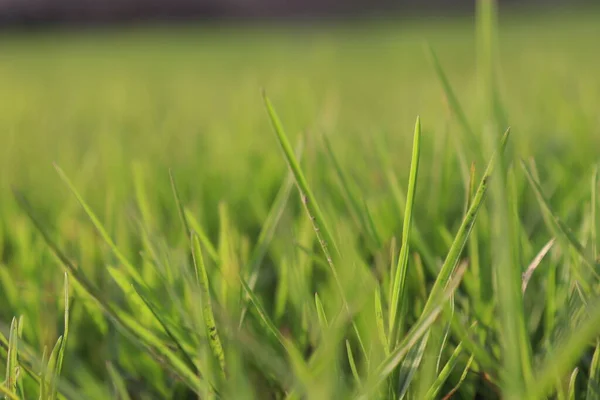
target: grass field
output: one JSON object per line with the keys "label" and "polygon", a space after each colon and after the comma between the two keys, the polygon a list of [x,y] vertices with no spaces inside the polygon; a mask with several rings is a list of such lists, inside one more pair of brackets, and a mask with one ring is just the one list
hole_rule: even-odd
{"label": "grass field", "polygon": [[10,399],[306,398],[509,399],[600,399],[600,292],[598,238],[600,135],[600,10],[499,15],[483,0],[477,16],[286,26],[137,27],[105,30],[4,33],[0,45],[0,355],[7,369],[0,393]]}

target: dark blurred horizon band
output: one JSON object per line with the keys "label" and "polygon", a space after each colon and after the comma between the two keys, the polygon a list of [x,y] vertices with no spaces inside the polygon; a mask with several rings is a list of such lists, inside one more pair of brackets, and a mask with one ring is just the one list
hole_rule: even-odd
{"label": "dark blurred horizon band", "polygon": [[[475,0],[429,0],[423,1],[403,0],[293,0],[284,2],[275,0],[106,0],[101,2],[86,0],[0,0],[0,27],[33,27],[51,25],[100,25],[104,24],[152,21],[199,21],[233,19],[241,21],[250,21],[260,19],[280,19],[351,18],[371,16],[451,14],[456,13],[472,13],[475,8]],[[499,7],[531,7],[537,9],[595,3],[588,0],[497,0]]]}

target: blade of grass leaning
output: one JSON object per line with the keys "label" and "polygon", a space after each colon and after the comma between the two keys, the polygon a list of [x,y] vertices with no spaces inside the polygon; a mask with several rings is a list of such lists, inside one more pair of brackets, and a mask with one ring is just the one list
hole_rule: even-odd
{"label": "blade of grass leaning", "polygon": [[95,287],[58,247],[36,217],[32,208],[24,197],[15,191],[15,196],[19,205],[42,236],[46,244],[61,263],[66,272],[70,273],[78,287],[90,296],[94,300],[96,305],[126,333],[143,348],[151,349],[150,353],[160,365],[168,366],[172,372],[182,379],[189,387],[197,393],[201,393],[206,384],[175,355],[170,349],[157,339],[145,328],[139,325],[135,319],[115,308],[108,302],[104,298]]}
{"label": "blade of grass leaning", "polygon": [[122,377],[117,370],[113,366],[111,362],[107,362],[107,369],[110,379],[112,382],[116,396],[120,400],[132,400],[128,393],[126,385]]}
{"label": "blade of grass leaning", "polygon": [[360,376],[354,358],[350,343],[347,339],[345,342],[346,347],[347,355],[352,373],[353,376],[359,388],[362,384]]}
{"label": "blade of grass leaning", "polygon": [[186,208],[184,212],[191,229],[193,229],[199,237],[202,245],[211,260],[218,264],[219,260],[218,252],[215,246],[213,245],[205,231],[189,209]]}
{"label": "blade of grass leaning", "polygon": [[534,258],[525,271],[522,276],[522,292],[524,293],[527,287],[529,281],[535,270],[540,264],[543,259],[553,246],[555,242],[555,238],[551,238],[546,244],[538,253]]}
{"label": "blade of grass leaning", "polygon": [[423,338],[428,334],[431,327],[443,310],[445,301],[449,299],[459,285],[466,268],[458,268],[453,277],[447,281],[447,285],[436,299],[422,315],[419,319],[406,334],[401,341],[378,367],[376,371],[372,374],[362,387],[356,398],[361,400],[370,398],[374,392],[378,389],[379,385],[383,382],[395,371],[397,367],[411,349],[423,341]]}
{"label": "blade of grass leaning", "polygon": [[589,373],[589,377],[588,381],[587,390],[586,400],[600,400],[600,341],[598,341],[593,355],[590,367]]}
{"label": "blade of grass leaning", "polygon": [[552,391],[557,381],[575,367],[583,353],[587,350],[591,340],[597,338],[600,333],[600,298],[597,297],[587,305],[584,312],[588,317],[577,326],[572,328],[560,345],[554,346],[554,351],[548,356],[539,362],[540,367],[535,377],[536,385],[530,386],[527,393],[524,393],[520,398],[527,400],[536,400],[546,398]]}
{"label": "blade of grass leaning", "polygon": [[600,279],[600,277],[595,270],[595,263],[586,253],[582,245],[571,231],[556,215],[551,208],[545,196],[541,187],[537,181],[533,176],[530,170],[523,160],[521,160],[521,165],[532,187],[536,193],[541,206],[549,213],[553,222],[558,229],[558,231],[570,245],[580,256],[584,263],[592,274],[595,279]]}
{"label": "blade of grass leaning", "polygon": [[571,374],[569,382],[568,395],[568,400],[576,400],[577,386],[576,388],[577,383],[577,379],[579,371],[579,368],[576,367]]}
{"label": "blade of grass leaning", "polygon": [[350,210],[357,220],[359,226],[362,231],[368,234],[376,249],[381,245],[380,240],[376,233],[373,229],[361,207],[361,202],[355,192],[351,189],[350,180],[344,172],[334,152],[328,137],[326,135],[322,135],[323,140],[327,154],[333,166],[346,198],[348,199]]}
{"label": "blade of grass leaning", "polygon": [[469,138],[474,136],[474,132],[471,128],[467,118],[461,106],[441,65],[437,56],[432,47],[428,44],[428,53],[436,74],[441,84],[449,104],[451,108],[458,120],[458,121]]}
{"label": "blade of grass leaning", "polygon": [[12,400],[22,400],[16,394],[9,390],[7,386],[6,386],[2,383],[0,383],[0,393],[4,395],[5,397],[5,399]]}
{"label": "blade of grass leaning", "polygon": [[434,400],[439,398],[439,394],[443,386],[446,382],[451,373],[454,369],[463,350],[462,343],[459,343],[442,369],[439,373],[436,379],[433,384],[428,391],[425,396],[425,400]]}
{"label": "blade of grass leaning", "polygon": [[42,400],[46,400],[47,396],[47,381],[46,377],[47,365],[47,346],[44,346],[42,356],[40,376],[40,394],[39,399]]}
{"label": "blade of grass leaning", "polygon": [[[343,306],[348,313],[350,313],[348,302],[330,251],[329,246],[333,247],[336,258],[341,256],[320,209],[291,147],[278,116],[275,111],[269,99],[263,91],[263,98],[272,124],[280,146],[285,156],[286,161],[294,176],[300,195],[303,204],[313,225],[318,240],[329,265],[334,281],[340,293]],[[359,331],[355,323],[353,322],[354,330],[364,355],[368,361],[368,355]]]}
{"label": "blade of grass leaning", "polygon": [[423,312],[427,312],[436,299],[442,292],[456,266],[458,265],[460,256],[470,234],[472,228],[475,222],[480,208],[487,192],[489,184],[489,180],[493,171],[498,153],[503,151],[505,147],[511,130],[507,129],[500,142],[499,148],[492,156],[487,166],[468,211],[465,216],[460,226],[432,288]]}
{"label": "blade of grass leaning", "polygon": [[182,203],[181,198],[179,194],[173,174],[171,169],[169,169],[169,176],[172,190],[175,200],[179,216],[180,219],[185,231],[185,236],[187,240],[191,235],[189,224],[187,220],[183,204]]}
{"label": "blade of grass leaning", "polygon": [[377,326],[377,330],[378,336],[385,354],[388,355],[390,350],[389,347],[387,335],[385,329],[385,324],[384,320],[381,293],[380,285],[377,285],[375,291],[375,314]]}
{"label": "blade of grass leaning", "polygon": [[411,233],[412,215],[417,184],[417,179],[419,164],[420,148],[421,128],[420,119],[417,117],[414,130],[413,148],[410,171],[406,205],[404,213],[404,218],[402,235],[400,253],[394,279],[391,296],[388,322],[389,336],[389,344],[390,348],[395,347],[399,340],[400,336],[403,332],[404,318],[406,311],[406,279],[408,267],[409,251],[409,240]]}
{"label": "blade of grass leaning", "polygon": [[92,210],[63,171],[58,165],[54,164],[54,166],[60,177],[66,184],[81,206],[96,229],[99,234],[109,247],[113,253],[135,281],[142,283],[143,279],[137,270],[123,254],[118,248]]}
{"label": "blade of grass leaning", "polygon": [[8,347],[6,370],[6,378],[5,380],[7,389],[12,393],[16,395],[17,381],[19,372],[18,353],[18,336],[17,332],[18,328],[18,324],[17,319],[13,317],[10,328]]}
{"label": "blade of grass leaning", "polygon": [[322,303],[318,294],[319,293],[315,293],[315,302],[317,313],[317,315],[320,327],[323,334],[325,333],[328,326],[328,322],[327,319]]}
{"label": "blade of grass leaning", "polygon": [[459,389],[462,384],[466,379],[472,363],[473,363],[474,358],[473,354],[469,359],[458,382],[457,383],[452,389],[452,390],[443,397],[442,400],[449,400],[453,398],[454,394],[458,392]]}
{"label": "blade of grass leaning", "polygon": [[196,271],[196,276],[198,284],[201,290],[202,308],[202,312],[205,324],[207,337],[209,338],[209,344],[214,356],[218,360],[222,373],[224,377],[226,373],[225,357],[219,334],[217,328],[213,312],[208,277],[205,266],[201,248],[200,240],[197,234],[193,231],[192,236],[192,254]]}
{"label": "blade of grass leaning", "polygon": [[[56,376],[60,376],[62,372],[67,341],[69,332],[70,296],[69,281],[67,271],[64,274],[64,286],[63,290],[64,298],[64,329],[62,337],[61,345],[57,356],[56,367]],[[53,381],[53,384],[50,389],[50,400],[54,400],[56,398],[58,390],[55,381]]]}
{"label": "blade of grass leaning", "polygon": [[51,353],[50,354],[46,368],[47,382],[46,386],[49,390],[48,391],[48,398],[52,397],[52,393],[57,384],[58,376],[56,372],[56,368],[57,364],[58,354],[62,345],[63,337],[59,336],[55,345]]}
{"label": "blade of grass leaning", "polygon": [[[268,247],[274,235],[279,222],[282,217],[290,196],[294,181],[293,175],[290,171],[286,176],[275,198],[265,221],[262,226],[255,246],[251,256],[244,270],[248,272],[248,283],[251,289],[254,289],[259,275],[261,265],[267,252]],[[244,304],[241,313],[239,326],[241,327],[247,311],[247,304]],[[303,150],[303,141],[297,147],[297,157],[300,158]]]}

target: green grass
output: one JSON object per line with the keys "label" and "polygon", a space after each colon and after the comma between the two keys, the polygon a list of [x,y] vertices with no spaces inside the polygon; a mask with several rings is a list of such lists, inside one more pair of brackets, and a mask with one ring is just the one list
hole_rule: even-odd
{"label": "green grass", "polygon": [[288,26],[141,27],[128,29],[5,34],[0,45],[0,357],[3,362],[0,396],[10,399],[150,399],[159,398],[388,399],[503,398],[512,399],[597,399],[600,395],[600,293],[598,239],[600,136],[600,57],[595,50],[600,32],[600,14],[597,9],[539,14],[499,12],[491,0],[480,0],[477,16]]}

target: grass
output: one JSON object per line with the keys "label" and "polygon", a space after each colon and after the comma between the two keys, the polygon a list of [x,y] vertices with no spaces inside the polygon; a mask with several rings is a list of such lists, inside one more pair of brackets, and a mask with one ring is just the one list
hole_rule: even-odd
{"label": "grass", "polygon": [[498,13],[492,0],[480,0],[475,19],[463,17],[337,24],[327,27],[141,27],[127,30],[6,34],[0,45],[0,303],[0,355],[4,363],[0,394],[8,399],[301,398],[447,399],[451,398],[598,399],[600,311],[598,230],[600,59],[593,51],[600,31],[598,10],[533,14]]}

